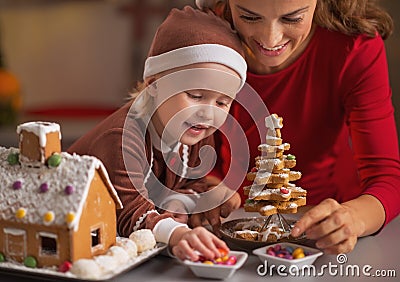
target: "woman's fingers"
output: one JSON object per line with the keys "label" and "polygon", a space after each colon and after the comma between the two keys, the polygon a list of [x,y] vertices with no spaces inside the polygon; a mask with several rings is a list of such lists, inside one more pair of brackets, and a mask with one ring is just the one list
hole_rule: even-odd
{"label": "woman's fingers", "polygon": [[304,232],[309,239],[316,240],[316,246],[327,253],[342,253],[351,251],[354,247],[357,241],[356,223],[350,210],[332,199],[327,199],[305,213],[301,219],[296,224],[292,231],[292,236],[298,236]]}
{"label": "woman's fingers", "polygon": [[326,199],[319,204],[308,211],[303,215],[299,221],[297,221],[294,227],[291,232],[291,236],[297,237],[316,224],[322,221],[331,215],[335,211],[340,208],[340,204],[336,201],[332,199]]}

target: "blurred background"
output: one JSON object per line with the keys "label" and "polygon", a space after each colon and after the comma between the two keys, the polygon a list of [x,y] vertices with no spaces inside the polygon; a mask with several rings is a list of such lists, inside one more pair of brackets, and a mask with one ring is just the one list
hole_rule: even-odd
{"label": "blurred background", "polygon": [[[157,28],[173,6],[180,8],[186,5],[194,5],[195,0],[0,0],[0,50],[3,68],[13,74],[14,78],[8,76],[0,86],[0,99],[5,96],[4,91],[13,92],[14,97],[10,104],[18,113],[15,119],[3,121],[0,112],[0,146],[19,146],[15,129],[17,124],[30,120],[56,121],[61,124],[63,150],[67,148],[72,142],[125,102],[129,93],[141,78],[144,63],[150,43]],[[394,17],[396,28],[394,34],[386,42],[389,69],[398,129],[400,130],[400,1],[388,0],[381,0],[381,4]],[[4,115],[8,112],[0,107],[0,111]]]}

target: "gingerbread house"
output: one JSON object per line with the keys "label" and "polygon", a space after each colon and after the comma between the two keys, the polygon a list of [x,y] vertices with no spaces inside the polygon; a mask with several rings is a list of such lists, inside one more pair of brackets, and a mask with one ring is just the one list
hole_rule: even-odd
{"label": "gingerbread house", "polygon": [[101,161],[94,157],[88,156],[82,156],[60,152],[61,148],[60,141],[61,137],[59,125],[54,123],[41,122],[32,122],[19,125],[17,131],[20,137],[19,148],[0,148],[0,250],[5,260],[10,261],[25,262],[27,258],[33,259],[37,267],[52,266],[58,266],[67,261],[73,262],[81,258],[88,258],[105,253],[116,241],[116,209],[122,208],[121,202],[109,179],[107,172]]}

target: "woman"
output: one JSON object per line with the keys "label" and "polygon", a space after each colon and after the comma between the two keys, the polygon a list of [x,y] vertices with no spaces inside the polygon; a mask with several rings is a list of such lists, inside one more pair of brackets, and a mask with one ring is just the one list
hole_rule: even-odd
{"label": "woman", "polygon": [[[291,153],[296,155],[297,163],[296,170],[303,172],[303,178],[296,183],[308,190],[307,203],[316,206],[305,213],[292,230],[292,235],[298,236],[305,231],[308,238],[316,240],[316,246],[328,253],[350,252],[354,247],[358,237],[374,234],[400,213],[400,172],[399,149],[389,83],[386,56],[383,40],[392,33],[393,23],[388,14],[377,7],[373,1],[360,0],[229,0],[225,1],[196,1],[199,7],[205,9],[210,8],[216,13],[230,21],[239,34],[246,49],[246,60],[248,64],[247,82],[259,95],[270,112],[283,117],[286,123],[281,136],[291,145]],[[260,141],[254,122],[246,110],[237,103],[231,106],[231,112],[241,125],[246,135],[251,153],[249,167],[258,154],[257,147]],[[226,140],[221,137],[220,152],[224,160],[230,160],[230,153],[226,149]],[[234,158],[231,164],[226,162],[220,165],[219,176],[224,175],[230,166],[234,166],[241,161]]]}

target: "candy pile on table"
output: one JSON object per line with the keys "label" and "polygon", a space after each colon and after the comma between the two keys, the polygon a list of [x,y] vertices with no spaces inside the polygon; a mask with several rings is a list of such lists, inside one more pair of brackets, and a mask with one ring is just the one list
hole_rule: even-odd
{"label": "candy pile on table", "polygon": [[209,265],[235,265],[237,261],[237,257],[233,255],[229,255],[228,252],[222,249],[219,249],[219,251],[221,255],[221,257],[211,260],[209,260],[202,256],[200,256],[198,261],[197,262]]}
{"label": "candy pile on table", "polygon": [[304,251],[302,247],[293,248],[289,246],[282,246],[279,244],[272,246],[268,248],[267,247],[266,253],[269,255],[277,257],[291,260],[294,259],[298,259],[303,258],[308,255],[310,255],[310,253]]}

